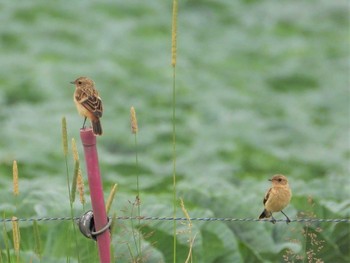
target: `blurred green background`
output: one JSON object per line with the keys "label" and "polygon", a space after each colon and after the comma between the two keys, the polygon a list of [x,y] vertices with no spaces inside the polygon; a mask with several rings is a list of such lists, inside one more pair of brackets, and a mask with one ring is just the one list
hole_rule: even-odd
{"label": "blurred green background", "polygon": [[[179,2],[178,31],[178,55],[176,77],[177,195],[183,198],[190,217],[216,217],[257,218],[263,209],[262,198],[269,185],[268,178],[277,173],[288,175],[293,192],[292,204],[284,210],[292,219],[304,216],[322,218],[349,218],[350,210],[349,143],[349,2],[318,0],[276,1],[188,0]],[[98,139],[101,166],[106,196],[114,182],[119,184],[113,211],[119,215],[135,215],[136,175],[140,176],[141,214],[147,216],[172,216],[172,128],[171,1],[16,1],[4,0],[0,4],[0,211],[3,217],[43,217],[70,216],[64,160],[61,139],[61,118],[67,117],[69,137],[77,139],[81,160],[83,156],[79,136],[82,119],[77,113],[72,98],[74,88],[69,82],[80,76],[89,76],[94,80],[104,103],[103,136]],[[193,222],[193,262],[302,262],[297,256],[310,251],[326,262],[349,262],[349,224],[324,223],[308,225],[296,223],[287,224],[253,223]],[[74,241],[67,242],[71,226],[69,222],[39,223],[44,253],[43,262],[65,262],[68,255],[73,263],[77,256]],[[143,251],[143,262],[172,262],[172,222],[143,222]],[[118,222],[113,240],[114,253],[118,262],[131,262],[128,244],[136,258],[130,222]],[[38,262],[33,253],[31,226],[22,223],[22,260]],[[187,225],[178,223],[178,262],[184,262],[187,256],[190,233]],[[138,148],[139,168],[135,164],[134,136],[130,133],[129,110],[132,105],[136,108],[139,125]],[[81,262],[92,262],[97,252],[90,240],[80,238]],[[12,194],[12,162],[15,158],[19,164],[20,194],[16,201]],[[75,203],[76,215],[83,213],[81,205]],[[320,244],[311,241],[311,232],[315,234]],[[0,248],[4,249],[3,235],[0,236]],[[72,175],[73,162],[70,154],[69,164]],[[276,219],[285,218],[280,214],[275,214]],[[178,216],[184,216],[179,207]],[[85,179],[85,166],[82,160]]]}

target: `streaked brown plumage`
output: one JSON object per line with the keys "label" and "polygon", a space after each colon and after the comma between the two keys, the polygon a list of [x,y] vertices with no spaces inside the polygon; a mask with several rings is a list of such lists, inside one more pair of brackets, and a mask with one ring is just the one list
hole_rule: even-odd
{"label": "streaked brown plumage", "polygon": [[264,203],[265,208],[261,215],[260,214],[259,219],[266,218],[272,218],[272,223],[276,222],[275,218],[272,215],[273,212],[277,212],[281,211],[286,217],[287,224],[291,221],[286,214],[282,211],[289,203],[291,199],[292,194],[286,176],[279,174],[273,176],[270,180],[272,183],[272,187],[267,191],[263,200],[263,205]]}
{"label": "streaked brown plumage", "polygon": [[80,114],[85,117],[82,129],[86,128],[85,127],[86,118],[90,119],[92,125],[93,131],[95,135],[102,135],[102,129],[100,119],[102,117],[103,111],[102,102],[98,92],[95,88],[94,82],[90,79],[86,77],[78,77],[75,81],[71,82],[76,87],[73,98],[79,113]]}

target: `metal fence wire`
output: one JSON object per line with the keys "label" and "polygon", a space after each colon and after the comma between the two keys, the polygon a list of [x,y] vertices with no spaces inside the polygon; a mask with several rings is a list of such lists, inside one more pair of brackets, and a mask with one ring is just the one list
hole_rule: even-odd
{"label": "metal fence wire", "polygon": [[[271,219],[244,218],[226,218],[204,217],[191,218],[181,217],[153,217],[139,216],[141,217],[135,216],[136,217],[128,216],[119,216],[114,218],[113,217],[109,217],[110,220],[129,220],[152,221],[194,221],[217,222],[271,222]],[[60,221],[67,221],[72,220],[79,221],[80,217],[43,217],[41,218],[32,218],[0,219],[0,223],[13,222],[13,221],[22,222],[31,222],[35,221],[39,222]],[[350,218],[340,219],[335,219],[313,218],[301,218],[299,219],[291,219],[290,222],[303,223],[350,223]],[[278,222],[287,222],[283,218],[275,221]]]}

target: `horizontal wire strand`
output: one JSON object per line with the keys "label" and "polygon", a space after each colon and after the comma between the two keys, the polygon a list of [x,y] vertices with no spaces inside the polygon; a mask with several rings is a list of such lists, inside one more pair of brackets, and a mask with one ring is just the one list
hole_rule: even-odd
{"label": "horizontal wire strand", "polygon": [[[270,219],[242,218],[213,218],[207,217],[199,218],[193,218],[179,217],[175,218],[171,217],[150,217],[142,216],[140,217],[120,216],[115,218],[109,217],[110,219],[125,220],[133,220],[156,221],[198,221],[213,222],[217,221],[226,222],[272,222],[272,220]],[[13,222],[13,221],[24,222],[31,222],[36,221],[38,222],[57,221],[80,220],[80,217],[44,217],[42,218],[18,218],[14,220],[12,219],[0,219],[0,223]],[[318,222],[337,223],[350,223],[350,219],[329,219],[307,218],[300,219],[291,219],[290,222],[307,223],[307,222],[314,223]],[[287,222],[283,218],[275,221],[278,222]]]}

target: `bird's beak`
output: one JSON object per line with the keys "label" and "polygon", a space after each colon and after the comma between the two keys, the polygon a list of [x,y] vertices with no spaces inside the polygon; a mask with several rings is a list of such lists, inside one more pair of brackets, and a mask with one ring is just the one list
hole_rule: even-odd
{"label": "bird's beak", "polygon": [[268,181],[272,181],[272,179],[268,179]]}
{"label": "bird's beak", "polygon": [[72,81],[69,83],[74,84],[75,84],[75,81]]}

